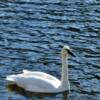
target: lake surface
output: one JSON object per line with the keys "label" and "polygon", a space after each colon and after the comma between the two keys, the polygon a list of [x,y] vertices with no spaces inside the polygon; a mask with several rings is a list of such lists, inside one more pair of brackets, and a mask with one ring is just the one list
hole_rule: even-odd
{"label": "lake surface", "polygon": [[[13,92],[9,92],[5,85],[9,82],[5,81],[5,77],[10,74],[15,74],[19,73],[24,69],[39,71],[43,71],[53,75],[60,79],[61,71],[60,51],[63,45],[68,45],[72,48],[74,53],[75,53],[76,57],[70,56],[69,61],[69,78],[71,86],[71,90],[69,96],[69,100],[100,100],[100,1],[98,0],[6,0],[0,0],[0,100],[29,100],[24,94],[24,96],[20,93]],[[45,96],[44,98],[40,99],[38,95],[34,96],[33,100],[62,100],[62,94],[58,94],[52,97]]]}

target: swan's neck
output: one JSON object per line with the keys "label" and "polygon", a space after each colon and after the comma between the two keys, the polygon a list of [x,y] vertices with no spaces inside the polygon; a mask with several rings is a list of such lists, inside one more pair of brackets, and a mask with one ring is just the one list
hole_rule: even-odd
{"label": "swan's neck", "polygon": [[69,90],[69,86],[68,73],[68,54],[62,54],[62,73],[61,78],[62,88],[68,88]]}

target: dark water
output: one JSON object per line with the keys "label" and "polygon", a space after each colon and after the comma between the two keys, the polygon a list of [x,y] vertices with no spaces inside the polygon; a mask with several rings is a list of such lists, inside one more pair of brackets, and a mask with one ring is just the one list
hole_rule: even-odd
{"label": "dark water", "polygon": [[[61,70],[60,52],[62,45],[68,45],[72,48],[75,53],[76,57],[69,57],[69,78],[71,86],[71,91],[69,96],[70,100],[100,100],[100,1],[98,0],[11,0],[7,1],[5,0],[1,0],[0,3],[0,100],[28,100],[25,95],[21,95],[21,93],[9,92],[6,87],[7,83],[4,78],[10,74],[20,73],[24,69],[26,69],[46,72],[60,78]],[[58,95],[51,97],[44,96],[41,100],[62,100],[62,94],[58,94]],[[40,100],[37,95],[33,100]]]}

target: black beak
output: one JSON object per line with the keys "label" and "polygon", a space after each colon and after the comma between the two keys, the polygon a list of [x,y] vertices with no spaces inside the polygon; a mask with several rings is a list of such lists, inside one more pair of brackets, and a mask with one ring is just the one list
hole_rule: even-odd
{"label": "black beak", "polygon": [[76,57],[74,53],[73,54],[72,50],[68,50],[68,53],[73,56]]}

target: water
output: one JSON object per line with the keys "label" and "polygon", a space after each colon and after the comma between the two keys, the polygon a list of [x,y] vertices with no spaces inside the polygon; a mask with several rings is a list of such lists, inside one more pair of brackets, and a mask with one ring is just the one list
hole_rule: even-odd
{"label": "water", "polygon": [[[19,92],[9,92],[6,87],[7,83],[4,78],[10,74],[20,73],[24,69],[34,70],[39,71],[43,71],[50,74],[54,75],[60,79],[61,70],[60,51],[63,45],[67,44],[72,48],[75,53],[76,57],[69,57],[69,78],[71,86],[71,89],[69,97],[70,100],[100,100],[100,0],[82,0],[84,1],[78,0],[19,0],[2,0],[0,3],[0,100],[29,100],[26,98],[26,94],[22,95],[22,93],[26,93],[25,91]],[[62,94],[58,94],[52,97],[49,97],[45,95],[44,100],[62,100]],[[34,96],[34,100],[40,100],[38,96]]]}

